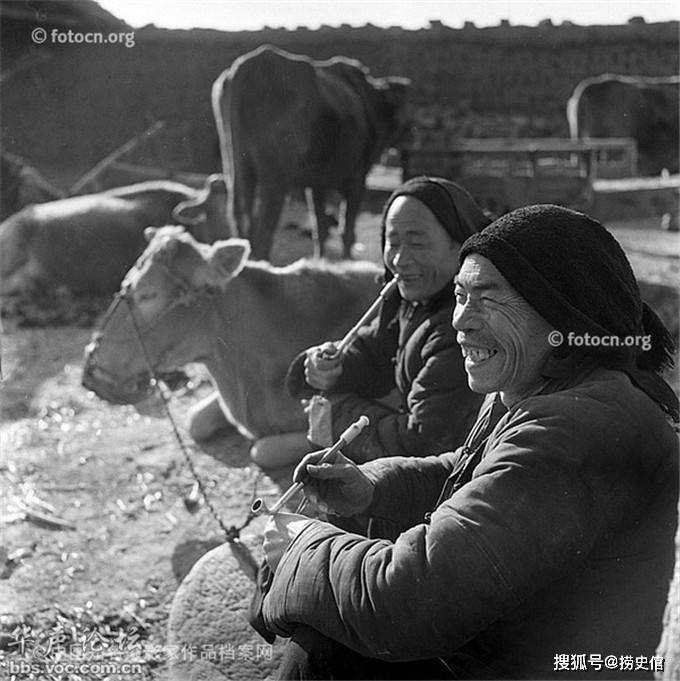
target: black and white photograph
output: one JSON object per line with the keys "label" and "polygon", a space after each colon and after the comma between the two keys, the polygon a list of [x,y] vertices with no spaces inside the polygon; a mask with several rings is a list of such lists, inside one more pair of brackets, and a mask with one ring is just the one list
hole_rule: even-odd
{"label": "black and white photograph", "polygon": [[680,305],[680,5],[665,0],[0,0],[0,678],[9,681],[198,681],[515,679],[680,681],[680,375],[678,357]]}

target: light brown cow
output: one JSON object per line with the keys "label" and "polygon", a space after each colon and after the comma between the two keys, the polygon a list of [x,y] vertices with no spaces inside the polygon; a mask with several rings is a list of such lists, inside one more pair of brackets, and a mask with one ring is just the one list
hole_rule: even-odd
{"label": "light brown cow", "polygon": [[[149,226],[162,226],[172,222],[174,209],[178,204],[196,198],[197,190],[177,182],[160,180],[140,183],[92,194],[67,198],[27,207],[0,223],[0,291],[2,295],[25,294],[33,288],[49,288],[63,286],[75,294],[101,295],[115,292],[126,272],[146,246],[143,230]],[[190,227],[208,242],[229,236],[228,232],[213,233],[212,229],[227,229],[219,220],[211,220],[208,233],[200,224]]]}
{"label": "light brown cow", "polygon": [[[382,270],[372,263],[360,262],[335,265],[301,261],[279,269],[266,262],[249,262],[250,244],[244,239],[229,239],[210,246],[198,243],[179,226],[146,230],[151,242],[123,283],[124,296],[87,349],[82,383],[103,398],[116,403],[137,403],[149,395],[151,374],[130,316],[132,310],[154,373],[168,373],[193,361],[205,364],[219,392],[221,406],[231,422],[252,438],[306,429],[306,419],[300,403],[285,392],[284,379],[289,363],[301,350],[328,338],[341,338],[376,296]],[[210,428],[203,422],[201,436],[210,435]]]}

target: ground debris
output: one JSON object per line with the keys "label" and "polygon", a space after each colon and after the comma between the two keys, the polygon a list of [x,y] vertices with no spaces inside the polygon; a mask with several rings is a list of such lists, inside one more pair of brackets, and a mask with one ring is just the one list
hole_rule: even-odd
{"label": "ground debris", "polygon": [[42,500],[34,494],[31,490],[23,499],[15,496],[10,499],[9,505],[10,513],[15,509],[24,518],[37,524],[51,529],[66,530],[75,530],[76,526],[71,522],[57,515],[53,506]]}

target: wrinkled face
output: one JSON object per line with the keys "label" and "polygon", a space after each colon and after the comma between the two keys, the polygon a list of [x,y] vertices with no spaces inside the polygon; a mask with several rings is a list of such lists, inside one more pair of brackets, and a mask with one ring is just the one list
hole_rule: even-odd
{"label": "wrinkled face", "polygon": [[542,370],[551,352],[548,337],[553,328],[511,286],[489,260],[477,254],[471,254],[465,259],[457,276],[455,289],[456,303],[452,321],[464,357],[469,386],[474,391],[480,393],[500,392],[504,405],[509,406],[533,391],[540,383]]}
{"label": "wrinkled face", "polygon": [[402,297],[410,302],[425,301],[441,290],[456,275],[460,245],[452,239],[429,208],[422,201],[410,196],[398,196],[391,204],[386,217],[385,243],[383,257],[385,265],[391,272],[399,277],[399,290]]}

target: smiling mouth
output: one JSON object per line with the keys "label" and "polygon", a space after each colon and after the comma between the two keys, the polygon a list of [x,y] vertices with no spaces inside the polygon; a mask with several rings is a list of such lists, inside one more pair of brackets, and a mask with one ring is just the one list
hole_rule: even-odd
{"label": "smiling mouth", "polygon": [[486,348],[466,346],[460,348],[464,358],[474,364],[480,364],[488,360],[497,354],[499,350],[492,348]]}

